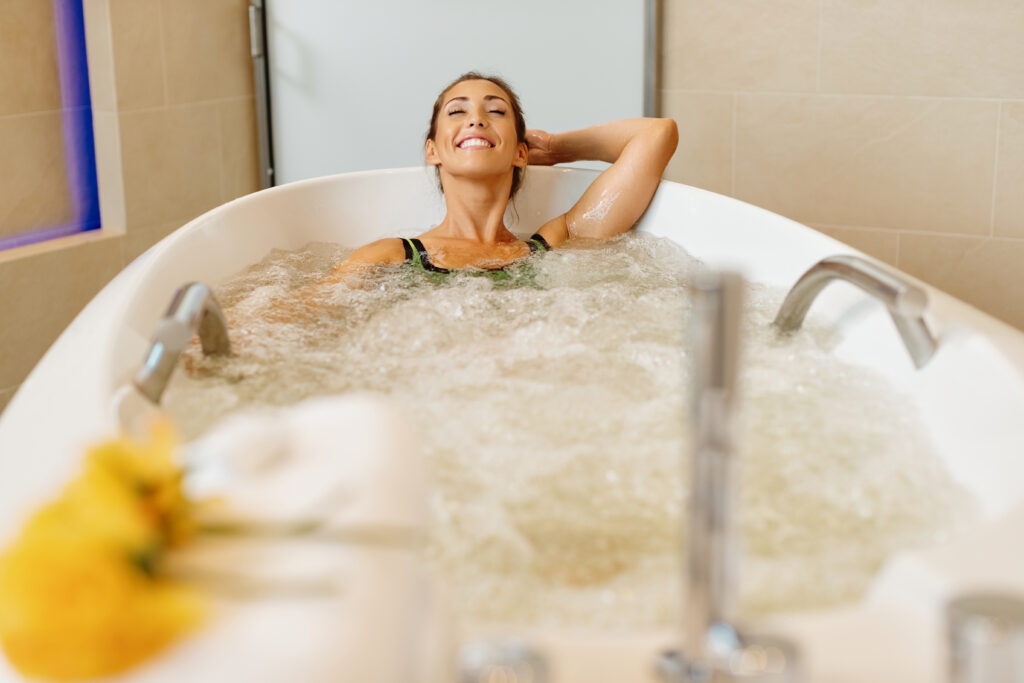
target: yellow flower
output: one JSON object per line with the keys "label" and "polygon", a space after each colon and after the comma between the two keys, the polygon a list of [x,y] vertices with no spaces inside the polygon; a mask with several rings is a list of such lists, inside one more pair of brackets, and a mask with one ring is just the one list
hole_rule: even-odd
{"label": "yellow flower", "polygon": [[65,680],[108,675],[123,671],[159,651],[202,619],[203,605],[198,593],[158,575],[159,560],[166,549],[187,541],[193,530],[191,506],[181,491],[181,471],[172,461],[173,441],[167,426],[157,428],[148,444],[122,439],[100,445],[88,453],[83,473],[67,486],[61,498],[40,510],[28,523],[12,547],[0,557],[0,642],[10,662],[24,674]]}
{"label": "yellow flower", "polygon": [[182,471],[173,461],[174,440],[169,425],[161,422],[154,427],[151,440],[145,444],[122,438],[93,448],[88,455],[84,475],[70,485],[65,497],[90,519],[82,521],[96,526],[96,532],[146,535],[147,540],[169,548],[180,545],[190,538],[194,530],[192,505],[185,497],[181,487]]}
{"label": "yellow flower", "polygon": [[0,562],[0,638],[9,661],[24,675],[69,680],[116,674],[152,656],[200,621],[204,607],[197,593],[186,587],[154,577],[137,567],[125,553],[87,538],[77,542],[66,536],[57,542],[45,537],[24,537]]}

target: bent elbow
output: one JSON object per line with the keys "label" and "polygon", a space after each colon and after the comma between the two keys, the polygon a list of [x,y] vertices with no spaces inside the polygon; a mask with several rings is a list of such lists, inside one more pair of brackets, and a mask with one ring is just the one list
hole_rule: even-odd
{"label": "bent elbow", "polygon": [[678,144],[679,136],[676,121],[671,118],[652,118],[647,139],[647,143],[651,161],[656,167],[656,172],[659,178],[664,171],[675,152]]}
{"label": "bent elbow", "polygon": [[675,120],[671,118],[661,118],[656,120],[659,134],[659,138],[664,148],[670,157],[673,154],[678,144],[679,137],[677,124]]}

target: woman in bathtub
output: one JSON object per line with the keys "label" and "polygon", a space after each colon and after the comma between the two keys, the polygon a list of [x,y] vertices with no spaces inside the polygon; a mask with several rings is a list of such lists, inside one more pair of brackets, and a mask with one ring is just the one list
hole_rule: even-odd
{"label": "woman in bathtub", "polygon": [[[437,272],[464,269],[498,270],[536,251],[556,248],[571,237],[608,238],[627,232],[642,215],[655,193],[664,170],[674,152],[678,137],[674,120],[645,118],[620,120],[562,134],[527,129],[517,96],[502,79],[471,72],[457,78],[435,101],[425,148],[426,163],[435,166],[448,213],[439,225],[414,239],[385,238],[361,247],[331,273],[330,281],[338,281],[349,273],[368,266],[409,262],[425,270]],[[518,190],[527,164],[546,165],[582,160],[599,160],[613,164],[596,179],[570,210],[544,223],[528,241],[521,241],[504,226],[505,207]]]}

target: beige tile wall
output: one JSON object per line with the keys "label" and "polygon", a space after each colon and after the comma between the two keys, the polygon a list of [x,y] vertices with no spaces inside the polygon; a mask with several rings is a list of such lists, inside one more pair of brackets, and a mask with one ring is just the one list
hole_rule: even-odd
{"label": "beige tile wall", "polygon": [[71,220],[71,204],[64,159],[61,109],[62,105],[58,75],[53,3],[34,0],[4,0],[0,25],[0,237],[22,234],[41,225],[57,225]]}
{"label": "beige tile wall", "polygon": [[[7,404],[20,382],[74,316],[121,268],[162,238],[207,209],[259,188],[255,115],[249,52],[247,0],[84,0],[103,230],[0,253],[0,411]],[[4,18],[0,25],[0,143],[0,181],[8,181],[0,198],[0,232],[14,221],[47,221],[67,210],[67,202],[52,187],[64,179],[59,120],[60,97],[52,45],[52,3],[35,0],[4,0]],[[29,132],[46,127],[48,136],[32,136]],[[8,161],[21,172],[5,175]],[[50,53],[38,47],[50,39]]]}
{"label": "beige tile wall", "polygon": [[69,222],[72,218],[72,206],[67,178],[62,130],[62,112],[58,110],[10,115],[0,117],[0,186],[0,237],[24,234],[40,226],[51,226]]}
{"label": "beige tile wall", "polygon": [[664,0],[662,95],[663,114],[679,121],[680,144],[666,177],[752,202],[800,221],[898,267],[1024,330],[1024,71],[1024,4],[1010,0],[728,0]]}
{"label": "beige tile wall", "polygon": [[[75,247],[40,250],[33,256],[0,262],[0,291],[4,292],[3,305],[4,324],[0,326],[0,346],[4,351],[0,372],[0,387],[7,389],[17,386],[46,349],[38,346],[37,340],[53,340],[92,297],[94,292],[122,269],[122,260],[117,244],[119,237],[93,233],[87,238],[74,240]],[[5,324],[9,319],[16,324]]]}
{"label": "beige tile wall", "polygon": [[53,4],[36,0],[3,0],[3,19],[0,23],[0,103],[0,116],[30,112],[58,110],[61,105],[55,38]]}

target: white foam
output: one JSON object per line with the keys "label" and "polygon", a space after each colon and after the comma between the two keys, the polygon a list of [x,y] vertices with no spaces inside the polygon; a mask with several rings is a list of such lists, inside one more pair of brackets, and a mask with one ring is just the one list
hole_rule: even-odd
{"label": "white foam", "polygon": [[604,219],[607,215],[620,195],[619,191],[611,195],[608,189],[604,189],[597,203],[582,214],[581,219],[585,221],[599,221]]}
{"label": "white foam", "polygon": [[[676,623],[678,615],[680,521],[685,504],[688,443],[686,325],[690,307],[687,283],[698,264],[672,242],[641,233],[605,242],[576,242],[511,269],[515,287],[501,287],[488,278],[457,274],[438,284],[409,269],[381,269],[356,290],[339,284],[306,309],[307,324],[270,323],[265,312],[330,269],[346,252],[324,244],[291,253],[277,252],[218,290],[239,355],[228,360],[189,355],[190,372],[176,372],[166,403],[189,435],[198,434],[219,417],[243,406],[290,404],[311,395],[367,390],[390,394],[415,413],[437,489],[433,499],[434,527],[429,556],[449,580],[457,608],[469,624],[552,625],[628,630]],[[897,548],[927,543],[966,515],[971,505],[932,453],[910,402],[880,377],[839,362],[829,354],[830,333],[809,319],[802,334],[781,342],[768,327],[783,293],[756,286],[750,288],[743,367],[742,476],[743,603],[757,611],[829,605],[859,596],[882,561]]]}

